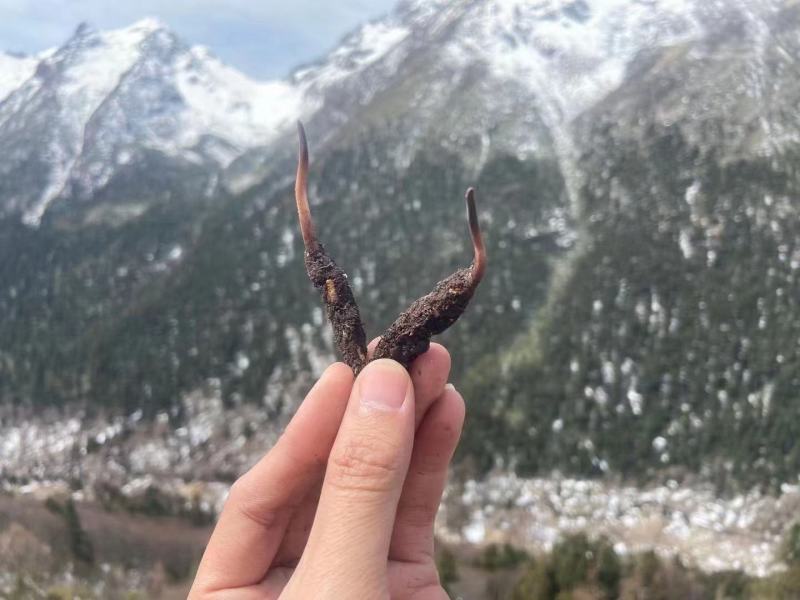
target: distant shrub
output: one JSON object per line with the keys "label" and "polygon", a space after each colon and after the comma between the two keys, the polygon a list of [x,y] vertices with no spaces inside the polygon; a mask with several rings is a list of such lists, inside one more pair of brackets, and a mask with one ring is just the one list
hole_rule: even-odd
{"label": "distant shrub", "polygon": [[475,566],[491,571],[515,568],[530,558],[525,550],[519,549],[508,543],[502,545],[492,544],[485,547],[481,553],[475,561]]}
{"label": "distant shrub", "polygon": [[54,497],[50,495],[45,501],[44,505],[47,510],[55,514],[59,515],[63,515],[64,511],[64,505],[60,502]]}
{"label": "distant shrub", "polygon": [[648,551],[638,557],[636,561],[635,569],[643,586],[648,587],[653,585],[661,567],[661,561],[653,551]]}
{"label": "distant shrub", "polygon": [[532,561],[529,567],[525,572],[512,593],[512,600],[552,600],[556,594],[556,585],[552,571],[545,562]]}
{"label": "distant shrub", "polygon": [[70,546],[73,556],[78,560],[86,564],[93,564],[95,559],[94,548],[88,535],[82,527],[79,514],[75,505],[74,501],[70,498],[65,505],[63,515],[67,525],[69,534]]}
{"label": "distant shrub", "polygon": [[532,561],[521,577],[512,595],[513,600],[572,600],[576,598],[588,598],[602,600],[618,598],[623,574],[623,564],[611,545],[606,539],[602,538],[592,542],[583,532],[565,538],[555,545],[550,555],[537,561]]}
{"label": "distant shrub", "polygon": [[792,524],[785,537],[782,548],[781,557],[787,564],[791,565],[800,564],[800,522]]}
{"label": "distant shrub", "polygon": [[759,596],[753,596],[751,588],[751,579],[744,573],[740,571],[724,571],[711,574],[706,576],[709,590],[713,590],[714,594],[714,598],[720,598],[726,600],[743,600]]}
{"label": "distant shrub", "polygon": [[776,574],[766,579],[754,581],[749,588],[748,593],[745,598],[751,598],[759,600],[793,600],[800,597],[800,566],[793,566],[786,571]]}
{"label": "distant shrub", "polygon": [[556,583],[559,590],[569,590],[586,581],[588,574],[590,563],[595,557],[592,547],[586,535],[581,533],[566,538],[554,547],[552,553],[552,566]]}
{"label": "distant shrub", "polygon": [[83,527],[75,503],[71,497],[61,500],[53,496],[49,496],[45,501],[44,506],[50,512],[59,516],[64,519],[67,528],[70,552],[74,558],[86,565],[90,565],[94,564],[94,550],[90,539]]}
{"label": "distant shrub", "polygon": [[455,557],[452,551],[444,546],[440,551],[436,559],[436,564],[442,586],[447,590],[451,584],[459,580],[459,576]]}
{"label": "distant shrub", "polygon": [[623,571],[621,560],[611,545],[606,540],[600,540],[597,552],[596,577],[598,583],[609,598],[616,598],[619,592],[620,582]]}
{"label": "distant shrub", "polygon": [[85,585],[59,585],[48,589],[45,596],[46,600],[72,600],[79,599],[92,600],[98,597]]}

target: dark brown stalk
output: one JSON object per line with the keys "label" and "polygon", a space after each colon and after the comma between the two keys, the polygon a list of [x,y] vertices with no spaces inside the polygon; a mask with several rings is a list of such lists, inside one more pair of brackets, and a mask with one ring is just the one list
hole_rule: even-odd
{"label": "dark brown stalk", "polygon": [[305,264],[308,275],[314,286],[321,291],[327,314],[333,330],[335,345],[343,361],[357,374],[365,366],[367,358],[366,338],[358,307],[345,273],[326,252],[323,246],[317,239],[310,212],[307,192],[308,150],[305,132],[302,124],[298,122],[300,148],[295,190],[296,201],[301,231],[305,247]]}
{"label": "dark brown stalk", "polygon": [[402,364],[408,369],[413,360],[429,348],[431,337],[443,332],[459,318],[466,308],[485,272],[487,263],[486,253],[481,234],[476,211],[474,190],[470,187],[466,194],[469,227],[474,251],[474,258],[471,267],[461,269],[438,283],[432,292],[417,300],[404,312],[397,319],[382,336],[375,350],[374,358],[391,358]]}

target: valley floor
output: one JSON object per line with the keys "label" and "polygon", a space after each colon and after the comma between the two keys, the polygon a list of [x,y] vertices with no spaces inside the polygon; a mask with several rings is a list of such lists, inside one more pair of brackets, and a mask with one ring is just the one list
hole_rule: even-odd
{"label": "valley floor", "polygon": [[[185,422],[177,429],[170,428],[167,415],[150,423],[136,415],[123,418],[79,417],[63,418],[61,412],[30,418],[17,414],[0,414],[0,548],[22,535],[34,553],[68,557],[62,522],[45,508],[47,501],[74,499],[83,525],[91,537],[101,521],[105,530],[97,561],[113,564],[120,546],[146,543],[130,532],[149,528],[154,520],[166,519],[175,526],[176,544],[189,544],[198,558],[213,519],[221,508],[231,482],[273,444],[283,425],[252,406],[227,409],[213,399],[187,398]],[[755,492],[720,498],[709,485],[674,482],[643,487],[612,481],[571,479],[560,476],[526,479],[498,471],[481,480],[453,481],[448,488],[436,532],[445,546],[477,550],[490,544],[511,544],[533,555],[550,552],[557,541],[570,533],[586,532],[592,537],[605,536],[619,555],[632,555],[653,550],[662,557],[679,556],[684,564],[709,572],[738,570],[761,577],[783,568],[778,556],[786,532],[800,513],[800,486],[785,484],[777,497]],[[158,565],[144,562],[141,567],[148,572]],[[113,556],[104,550],[109,543]]]}
{"label": "valley floor", "polygon": [[780,496],[766,495],[756,491],[726,498],[717,497],[709,486],[697,485],[687,486],[671,481],[659,486],[637,487],[606,481],[572,479],[560,477],[525,479],[506,473],[496,473],[481,481],[450,485],[438,528],[440,538],[451,542],[478,545],[509,543],[533,553],[549,552],[557,541],[570,533],[587,532],[592,536],[606,536],[619,554],[635,554],[652,550],[663,557],[678,556],[686,564],[708,572],[740,570],[754,576],[764,576],[783,568],[778,555],[787,530],[800,514],[800,487],[784,485]]}

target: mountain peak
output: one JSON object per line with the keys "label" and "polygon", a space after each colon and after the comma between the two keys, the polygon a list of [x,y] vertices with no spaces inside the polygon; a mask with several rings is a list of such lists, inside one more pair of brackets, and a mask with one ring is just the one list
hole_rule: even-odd
{"label": "mountain peak", "polygon": [[100,30],[92,23],[85,21],[80,23],[71,37],[63,47],[84,49],[96,47],[98,43],[106,46],[118,48],[127,47],[129,52],[134,52],[141,42],[155,34],[161,32],[171,34],[167,25],[162,21],[154,17],[145,17],[128,26],[105,30]]}
{"label": "mountain peak", "polygon": [[169,29],[168,25],[157,17],[145,17],[135,22],[126,29],[151,33],[157,31]]}
{"label": "mountain peak", "polygon": [[82,21],[77,27],[73,35],[74,38],[82,38],[90,36],[96,34],[98,31],[94,25],[87,21]]}

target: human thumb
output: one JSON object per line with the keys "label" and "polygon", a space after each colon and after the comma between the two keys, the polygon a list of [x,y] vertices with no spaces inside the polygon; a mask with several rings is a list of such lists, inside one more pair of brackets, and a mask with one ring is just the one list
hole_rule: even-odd
{"label": "human thumb", "polygon": [[[301,579],[312,576],[304,590],[315,589],[316,597],[349,598],[356,585],[363,593],[376,594],[362,597],[379,597],[385,584],[388,553],[397,507],[411,456],[414,432],[414,391],[409,375],[399,363],[386,359],[370,362],[356,379],[343,420],[329,458],[317,511],[305,551],[295,573]],[[319,589],[320,579],[325,582],[324,589]],[[340,588],[338,582],[343,582],[347,589]]]}

